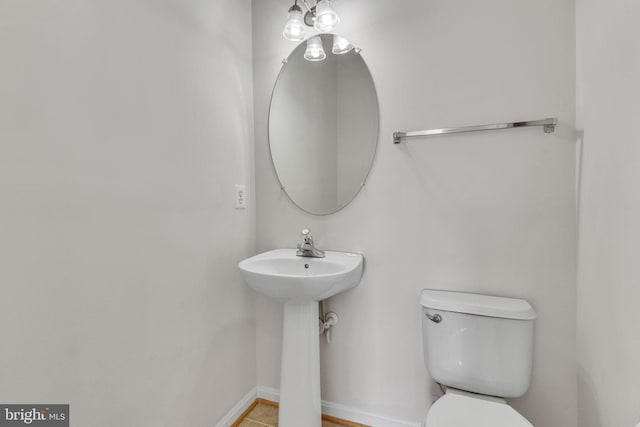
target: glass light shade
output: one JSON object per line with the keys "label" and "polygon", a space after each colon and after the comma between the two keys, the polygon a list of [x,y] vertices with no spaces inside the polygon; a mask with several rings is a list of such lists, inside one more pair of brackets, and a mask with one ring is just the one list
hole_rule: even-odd
{"label": "glass light shade", "polygon": [[307,47],[304,56],[305,59],[309,61],[321,61],[326,58],[326,54],[323,48],[322,42],[320,36],[315,36],[307,40]]}
{"label": "glass light shade", "polygon": [[353,49],[354,47],[348,40],[343,37],[338,35],[333,35],[333,43],[332,52],[337,55],[343,54],[347,53]]}
{"label": "glass light shade", "polygon": [[306,31],[301,10],[298,6],[294,6],[289,9],[289,13],[288,17],[283,33],[283,37],[288,40],[298,42],[304,40],[306,36]]}
{"label": "glass light shade", "polygon": [[331,5],[330,0],[320,0],[316,6],[316,16],[314,26],[318,31],[324,32],[328,32],[334,30],[337,26],[339,24],[340,20],[337,14],[334,10]]}

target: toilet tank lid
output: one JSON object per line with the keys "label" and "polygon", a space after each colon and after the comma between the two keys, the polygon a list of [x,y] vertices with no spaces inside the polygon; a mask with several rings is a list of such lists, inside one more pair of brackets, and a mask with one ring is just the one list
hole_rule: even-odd
{"label": "toilet tank lid", "polygon": [[426,289],[422,291],[421,300],[421,305],[427,308],[446,311],[492,317],[520,320],[534,320],[537,316],[535,311],[532,307],[526,300],[511,298],[477,294],[458,292]]}

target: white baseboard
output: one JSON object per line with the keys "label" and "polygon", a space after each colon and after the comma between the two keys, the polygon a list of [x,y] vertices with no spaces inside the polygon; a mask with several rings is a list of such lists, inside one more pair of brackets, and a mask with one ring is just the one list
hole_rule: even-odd
{"label": "white baseboard", "polygon": [[322,401],[322,412],[323,414],[363,424],[374,427],[423,427],[423,423],[396,419],[368,413],[352,408],[343,405],[325,401]]}
{"label": "white baseboard", "polygon": [[[368,413],[360,410],[348,407],[347,406],[322,400],[322,414],[363,424],[374,427],[423,427],[423,423],[396,419]],[[257,386],[257,397],[275,402],[279,402],[279,390],[261,386]]]}
{"label": "white baseboard", "polygon": [[279,390],[277,389],[262,386],[258,386],[256,389],[258,398],[264,399],[275,402],[279,402],[280,397]]}
{"label": "white baseboard", "polygon": [[240,417],[243,413],[256,399],[258,397],[257,392],[257,388],[253,388],[217,423],[215,427],[228,427]]}

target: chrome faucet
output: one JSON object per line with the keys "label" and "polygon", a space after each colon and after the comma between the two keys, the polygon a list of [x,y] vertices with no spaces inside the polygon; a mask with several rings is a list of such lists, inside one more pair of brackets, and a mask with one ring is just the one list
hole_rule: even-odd
{"label": "chrome faucet", "polygon": [[298,251],[297,249],[296,255],[302,257],[309,257],[322,258],[326,256],[324,251],[315,248],[312,236],[309,229],[304,229],[301,231],[301,235],[303,238],[303,242],[297,245]]}

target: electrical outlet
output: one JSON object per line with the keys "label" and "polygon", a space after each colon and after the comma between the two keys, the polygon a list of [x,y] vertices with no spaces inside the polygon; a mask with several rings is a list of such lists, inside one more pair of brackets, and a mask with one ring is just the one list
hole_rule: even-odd
{"label": "electrical outlet", "polygon": [[235,187],[235,208],[238,209],[246,209],[247,203],[247,198],[246,185],[236,184]]}

